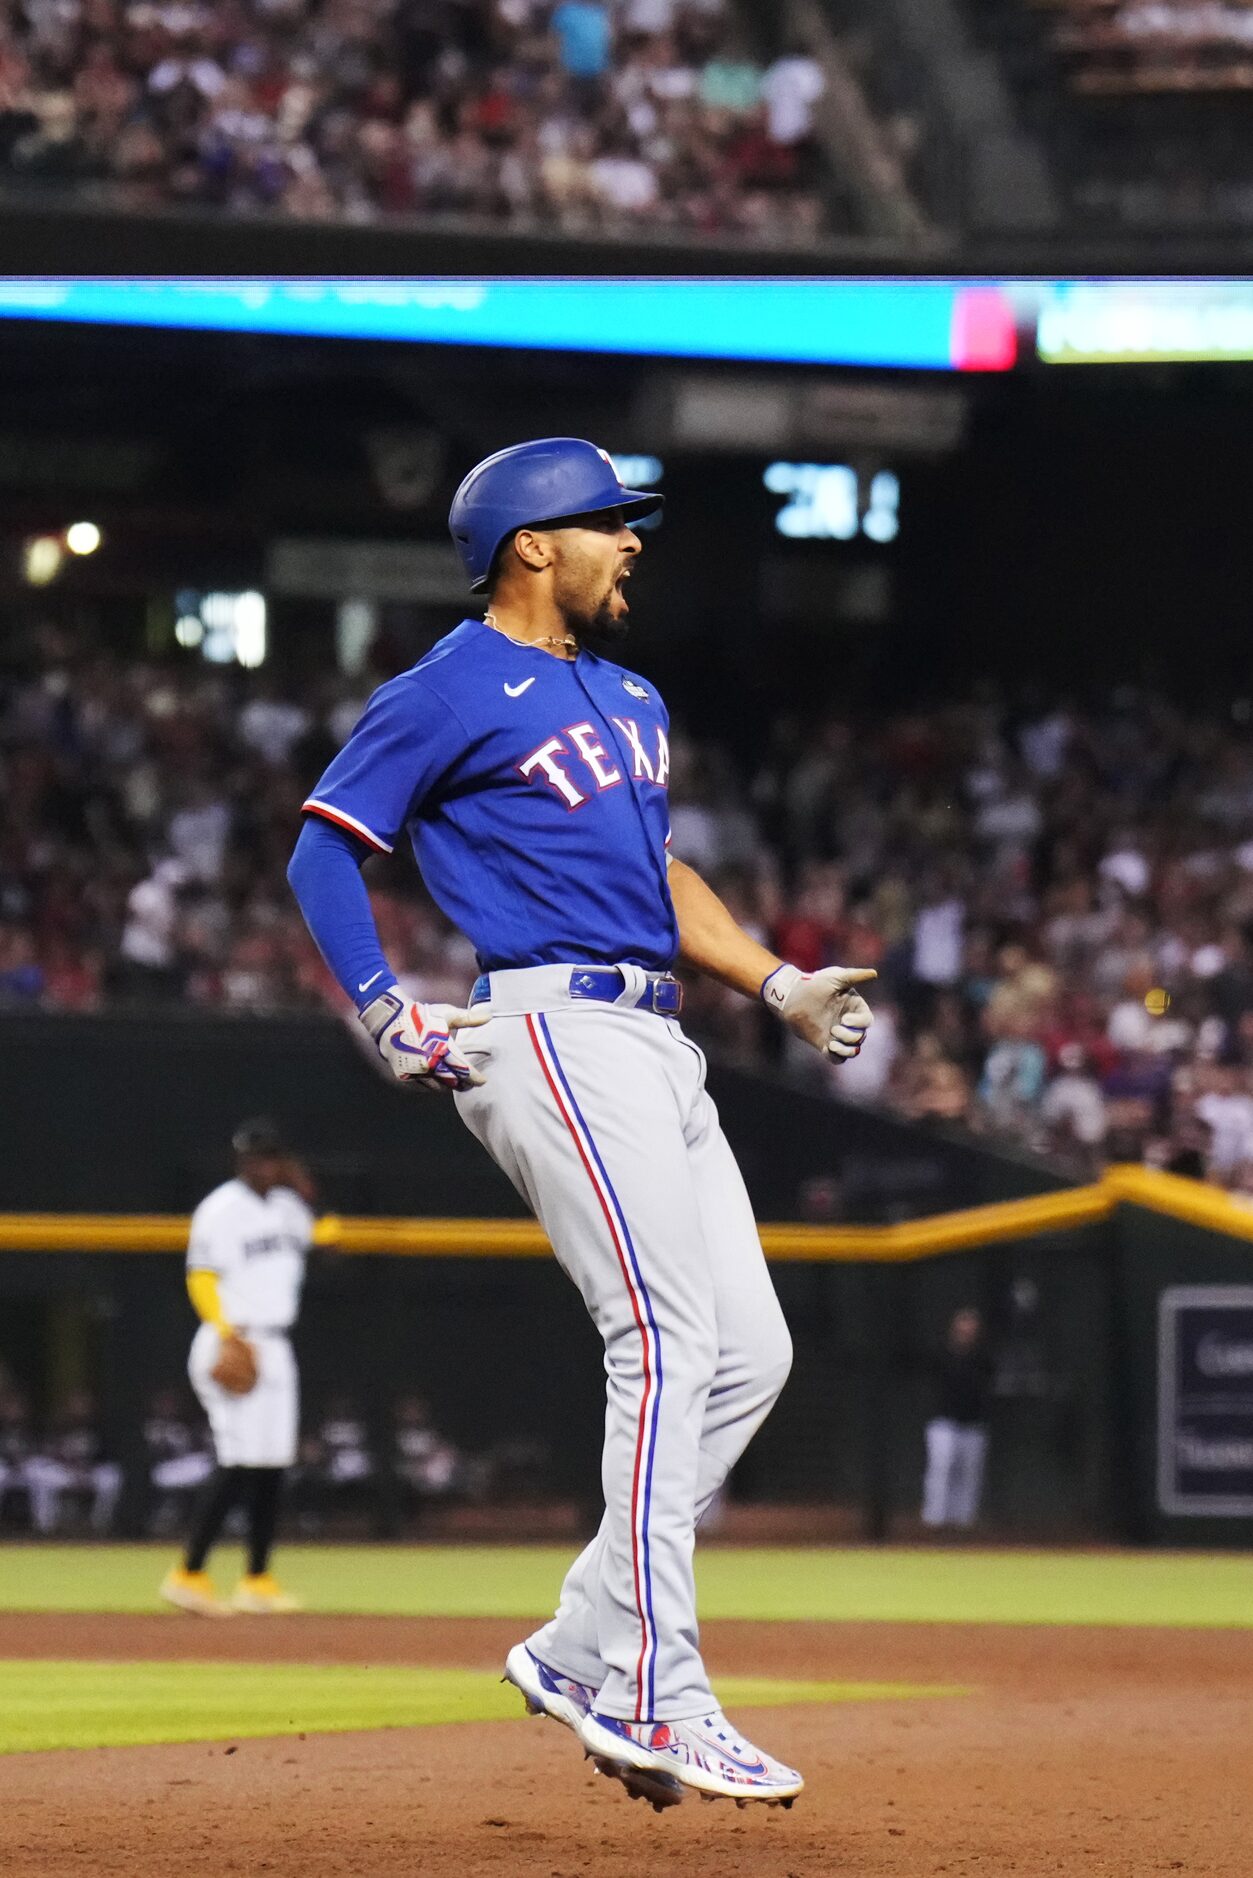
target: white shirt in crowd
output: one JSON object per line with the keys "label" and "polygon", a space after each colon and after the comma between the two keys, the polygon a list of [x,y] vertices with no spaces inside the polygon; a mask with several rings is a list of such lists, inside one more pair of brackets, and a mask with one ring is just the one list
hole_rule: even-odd
{"label": "white shirt in crowd", "polygon": [[596,159],[592,166],[594,184],[598,194],[606,205],[626,213],[639,212],[652,206],[658,198],[659,186],[657,175],[647,162],[629,155],[606,155]]}
{"label": "white shirt in crowd", "polygon": [[1041,1116],[1047,1127],[1067,1127],[1075,1141],[1085,1146],[1098,1147],[1104,1142],[1108,1130],[1104,1099],[1098,1082],[1093,1076],[1080,1072],[1064,1071],[1055,1078],[1045,1090],[1041,1103]]}
{"label": "white shirt in crowd", "polygon": [[132,887],[127,900],[127,916],[120,944],[120,953],[130,962],[150,969],[165,970],[173,964],[175,955],[175,936],[178,918],[177,888],[184,882],[184,871],[179,863],[168,860],[157,863],[150,877]]}
{"label": "white shirt in crowd", "polygon": [[962,900],[954,896],[937,903],[923,906],[916,915],[914,931],[913,974],[916,979],[933,986],[953,985],[959,979],[963,963],[965,906]]}
{"label": "white shirt in crowd", "polygon": [[191,879],[210,885],[218,882],[224,869],[232,821],[230,808],[224,800],[208,798],[189,805],[176,812],[170,819],[168,834],[170,849]]}
{"label": "white shirt in crowd", "polygon": [[310,728],[309,714],[299,705],[278,699],[257,697],[249,701],[241,711],[238,722],[239,735],[245,744],[267,763],[280,767],[287,762],[293,745]]}
{"label": "white shirt in crowd", "polygon": [[1065,711],[1057,711],[1026,726],[1020,734],[1019,742],[1024,759],[1034,775],[1044,779],[1052,779],[1060,774],[1064,765],[1072,734],[1070,719]]}
{"label": "white shirt in crowd", "polygon": [[1139,898],[1146,894],[1151,882],[1151,874],[1147,858],[1130,840],[1126,840],[1110,852],[1100,861],[1098,870],[1103,879],[1115,883],[1133,898]]}
{"label": "white shirt in crowd", "polygon": [[676,11],[675,0],[626,0],[622,15],[622,26],[627,33],[657,35],[670,33],[674,28]]}
{"label": "white shirt in crowd", "polygon": [[768,133],[773,142],[788,145],[802,141],[811,134],[813,127],[813,106],[825,91],[825,78],[821,67],[815,59],[804,54],[779,58],[767,70],[762,81],[762,95],[766,106]]}
{"label": "white shirt in crowd", "polygon": [[308,1248],[311,1242],[314,1216],[303,1200],[290,1188],[276,1187],[263,1197],[241,1179],[231,1179],[205,1197],[192,1215],[187,1267],[216,1272],[224,1315],[231,1325],[246,1330],[287,1329],[297,1316]]}
{"label": "white shirt in crowd", "polygon": [[1159,1055],[1186,1049],[1192,1040],[1192,1027],[1182,1020],[1152,1016],[1140,998],[1132,997],[1118,1002],[1111,1012],[1106,1027],[1107,1039],[1121,1052],[1146,1052]]}
{"label": "white shirt in crowd", "polygon": [[1231,1172],[1242,1163],[1253,1159],[1253,1097],[1239,1092],[1226,1093],[1211,1091],[1201,1096],[1195,1103],[1195,1114],[1211,1128],[1210,1160],[1212,1168],[1221,1175]]}

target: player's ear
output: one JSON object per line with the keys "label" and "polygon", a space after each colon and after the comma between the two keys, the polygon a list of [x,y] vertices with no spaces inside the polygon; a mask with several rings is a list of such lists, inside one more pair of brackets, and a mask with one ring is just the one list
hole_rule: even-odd
{"label": "player's ear", "polygon": [[513,551],[528,569],[538,572],[551,565],[554,557],[553,539],[550,531],[523,528],[516,532],[512,541]]}

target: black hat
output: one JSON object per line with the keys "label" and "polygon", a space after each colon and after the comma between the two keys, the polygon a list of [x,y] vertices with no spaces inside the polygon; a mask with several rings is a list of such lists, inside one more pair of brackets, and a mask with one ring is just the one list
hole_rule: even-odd
{"label": "black hat", "polygon": [[281,1128],[272,1118],[262,1116],[252,1118],[240,1124],[231,1135],[231,1146],[236,1153],[242,1155],[286,1155],[289,1151],[289,1145]]}

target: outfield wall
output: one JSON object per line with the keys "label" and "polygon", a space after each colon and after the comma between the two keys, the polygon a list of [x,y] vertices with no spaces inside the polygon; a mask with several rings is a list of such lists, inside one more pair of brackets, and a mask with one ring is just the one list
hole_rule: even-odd
{"label": "outfield wall", "polygon": [[[1253,1359],[1253,1212],[1195,1183],[1124,1168],[1094,1187],[1064,1191],[1040,1169],[725,1070],[710,1079],[749,1182],[797,1352],[789,1388],[735,1477],[738,1498],[846,1508],[850,1531],[874,1537],[915,1535],[932,1364],[953,1309],[974,1302],[991,1325],[998,1359],[986,1515],[996,1536],[1045,1541],[1123,1538],[1170,1543],[1249,1544],[1253,1536],[1240,1461],[1247,1446],[1253,1506],[1253,1393],[1239,1366]],[[180,1270],[187,1210],[223,1173],[220,1144],[241,1113],[264,1108],[283,1114],[307,1149],[326,1207],[299,1337],[310,1416],[340,1389],[359,1400],[383,1449],[393,1400],[408,1389],[428,1395],[444,1430],[472,1453],[508,1440],[534,1451],[537,1489],[596,1513],[603,1389],[600,1351],[576,1294],[547,1255],[542,1236],[446,1104],[392,1090],[331,1022],[94,1019],[7,1021],[0,1029],[0,1097],[9,1149],[0,1172],[0,1357],[45,1405],[83,1380],[99,1388],[110,1447],[138,1479],[141,1414],[153,1390],[180,1378],[192,1326]],[[1163,1308],[1185,1286],[1182,1361],[1201,1366],[1163,1420]],[[1165,1450],[1212,1459],[1213,1473],[1164,1480]],[[796,1224],[817,1199],[841,1204],[859,1225]],[[391,1518],[386,1490],[376,1510],[381,1529]]]}

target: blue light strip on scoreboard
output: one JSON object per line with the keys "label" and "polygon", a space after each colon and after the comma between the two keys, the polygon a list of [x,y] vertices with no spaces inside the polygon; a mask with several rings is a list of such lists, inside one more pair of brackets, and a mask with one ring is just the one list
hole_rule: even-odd
{"label": "blue light strip on scoreboard", "polygon": [[703,278],[432,279],[0,279],[0,318],[10,318],[730,360],[924,369],[1007,369],[1014,361],[1013,311],[995,287],[948,280],[726,279]]}

